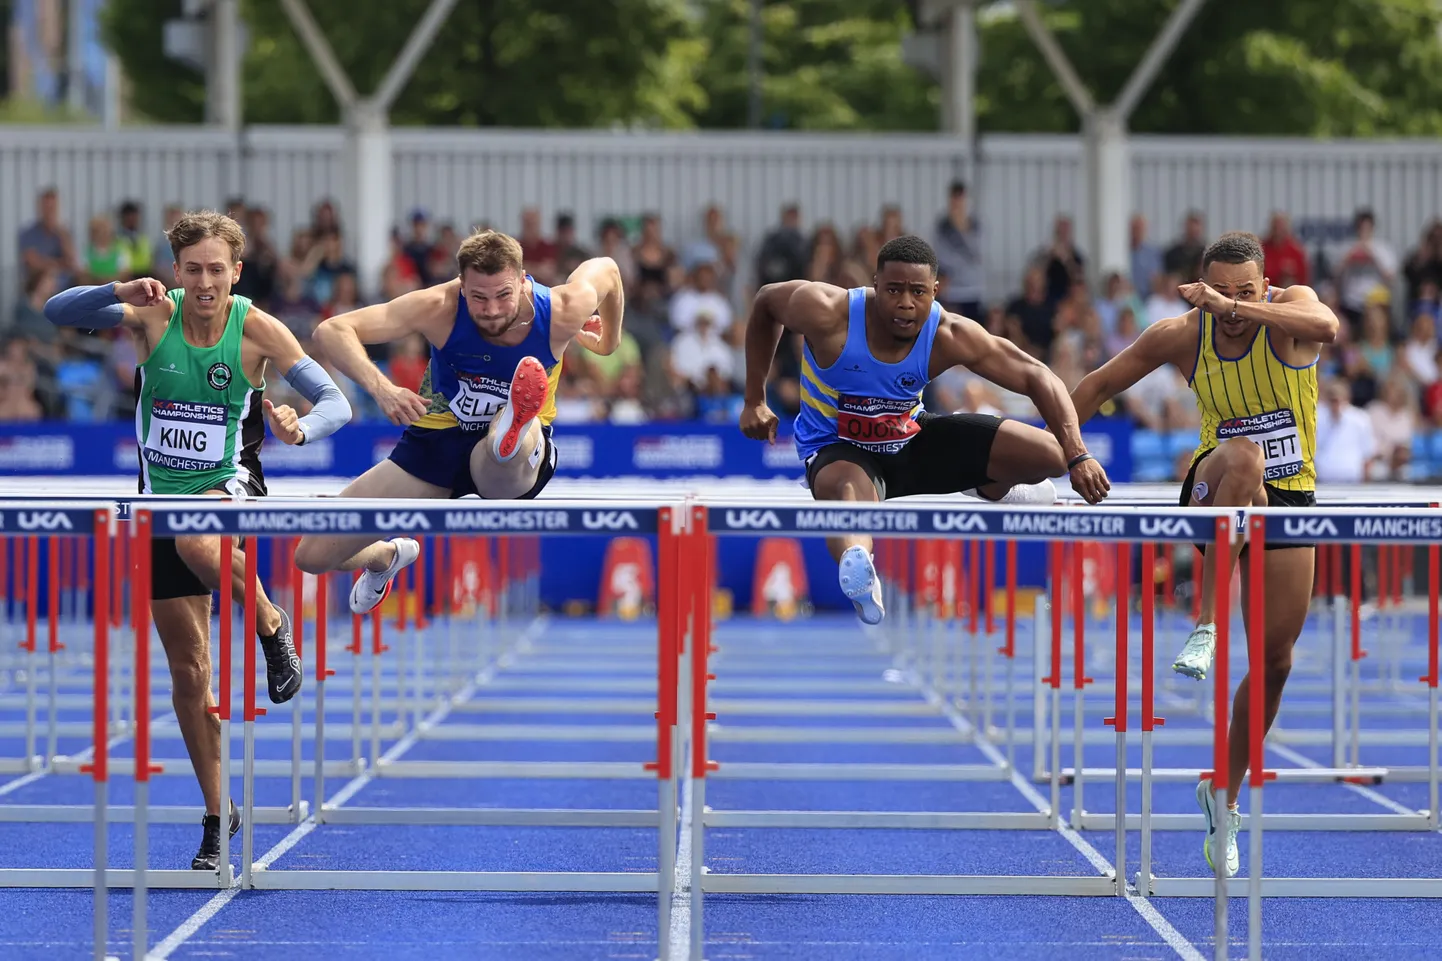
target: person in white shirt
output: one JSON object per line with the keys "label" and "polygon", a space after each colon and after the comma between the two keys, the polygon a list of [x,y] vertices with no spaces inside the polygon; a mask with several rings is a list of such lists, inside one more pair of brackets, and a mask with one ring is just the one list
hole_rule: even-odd
{"label": "person in white shirt", "polygon": [[1330,381],[1321,392],[1325,402],[1318,405],[1317,416],[1315,463],[1318,483],[1355,484],[1365,481],[1368,466],[1377,454],[1377,439],[1372,420],[1366,412],[1351,403],[1350,386],[1344,381]]}
{"label": "person in white shirt", "polygon": [[710,262],[702,262],[694,266],[688,283],[674,294],[670,306],[670,319],[672,327],[678,334],[690,331],[695,326],[697,317],[702,314],[709,315],[717,334],[722,334],[732,326],[734,316],[731,304],[717,288],[717,277],[715,265]]}
{"label": "person in white shirt", "polygon": [[717,333],[715,319],[710,312],[700,312],[694,316],[692,328],[677,334],[671,343],[671,364],[675,373],[686,379],[695,391],[701,389],[706,383],[708,370],[714,367],[725,381],[734,380],[735,358],[733,350]]}
{"label": "person in white shirt", "polygon": [[1397,370],[1381,386],[1378,397],[1368,405],[1367,410],[1372,422],[1377,449],[1369,476],[1372,481],[1403,480],[1403,469],[1410,459],[1413,434],[1417,427],[1417,414],[1405,374]]}

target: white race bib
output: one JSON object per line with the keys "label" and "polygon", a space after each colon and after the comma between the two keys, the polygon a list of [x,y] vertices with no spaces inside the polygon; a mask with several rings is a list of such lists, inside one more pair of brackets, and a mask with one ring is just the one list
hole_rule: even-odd
{"label": "white race bib", "polygon": [[1264,458],[1264,481],[1271,482],[1300,474],[1304,466],[1296,420],[1291,410],[1283,409],[1259,415],[1222,421],[1218,426],[1216,436],[1218,443],[1231,438],[1241,437],[1254,443],[1262,450]]}
{"label": "white race bib", "polygon": [[499,413],[508,401],[510,382],[483,375],[457,373],[457,392],[448,400],[450,409],[463,429],[478,429],[489,424]]}
{"label": "white race bib", "polygon": [[215,468],[224,460],[228,422],[226,405],[192,403],[155,398],[152,402],[148,431],[143,454],[149,463],[174,470],[207,470]]}

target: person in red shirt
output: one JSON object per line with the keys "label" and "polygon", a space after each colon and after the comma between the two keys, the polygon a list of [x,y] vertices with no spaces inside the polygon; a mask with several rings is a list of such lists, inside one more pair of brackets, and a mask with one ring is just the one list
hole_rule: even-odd
{"label": "person in red shirt", "polygon": [[1263,241],[1266,274],[1280,287],[1308,285],[1310,269],[1306,252],[1292,232],[1289,215],[1279,211],[1273,213],[1269,233]]}

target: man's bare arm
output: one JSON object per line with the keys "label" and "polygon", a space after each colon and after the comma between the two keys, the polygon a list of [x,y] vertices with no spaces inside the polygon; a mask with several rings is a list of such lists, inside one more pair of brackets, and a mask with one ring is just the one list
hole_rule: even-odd
{"label": "man's bare arm", "polygon": [[416,332],[423,333],[430,339],[437,318],[446,314],[448,284],[410,292],[388,302],[364,307],[334,316],[318,324],[312,339],[324,351],[324,358],[373,396],[390,386],[390,381],[363,349],[367,344],[392,343]]}
{"label": "man's bare arm", "polygon": [[1085,376],[1070,397],[1080,422],[1085,423],[1110,399],[1128,389],[1152,371],[1169,363],[1180,367],[1189,350],[1195,352],[1197,337],[1193,312],[1159,321],[1147,327],[1135,341],[1101,367]]}
{"label": "man's bare arm", "polygon": [[845,290],[828,284],[797,280],[763,286],[754,296],[745,331],[745,350],[746,370],[744,400],[747,405],[764,404],[766,386],[783,330],[789,329],[809,337],[824,332],[837,314],[837,305],[847,295]]}
{"label": "man's bare arm", "polygon": [[1240,319],[1258,322],[1281,332],[1301,343],[1328,344],[1335,342],[1339,327],[1338,319],[1332,310],[1320,301],[1312,288],[1302,285],[1295,285],[1288,288],[1273,302],[1235,302],[1235,314]]}
{"label": "man's bare arm", "polygon": [[[553,329],[567,340],[579,339],[586,348],[597,354],[610,355],[618,348],[621,340],[624,308],[624,290],[618,264],[610,257],[596,257],[583,262],[572,271],[565,284],[553,288]],[[594,314],[600,315],[600,331],[586,326]]]}
{"label": "man's bare arm", "polygon": [[963,366],[1001,387],[1027,396],[1059,442],[1068,463],[1087,453],[1081,437],[1077,413],[1063,383],[1049,368],[1008,340],[991,335],[975,321],[953,314],[947,314],[932,348],[947,367]]}

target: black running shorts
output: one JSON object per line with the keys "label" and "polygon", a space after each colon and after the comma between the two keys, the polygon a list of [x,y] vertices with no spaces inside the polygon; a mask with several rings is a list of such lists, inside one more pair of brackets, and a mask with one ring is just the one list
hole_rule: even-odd
{"label": "black running shorts", "polygon": [[917,419],[921,429],[898,453],[878,454],[846,441],[839,441],[823,448],[810,457],[806,464],[806,484],[814,491],[816,477],[825,466],[838,460],[857,464],[867,473],[882,500],[913,495],[943,495],[963,492],[993,482],[987,473],[991,450],[1002,419],[986,414],[941,414],[921,413]]}

